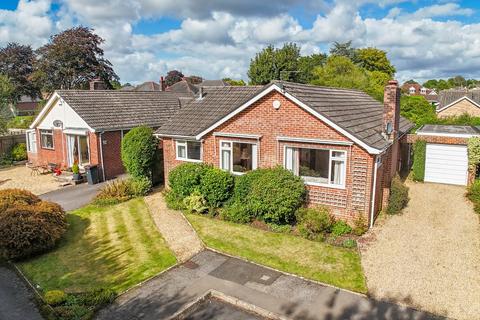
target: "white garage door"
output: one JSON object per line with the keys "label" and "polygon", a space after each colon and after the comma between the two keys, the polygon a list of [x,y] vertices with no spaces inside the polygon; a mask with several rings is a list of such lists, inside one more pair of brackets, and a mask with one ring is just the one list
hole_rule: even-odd
{"label": "white garage door", "polygon": [[463,185],[467,185],[468,165],[467,147],[460,145],[431,144],[427,144],[426,149],[425,178],[423,179],[427,182],[433,182],[450,184]]}

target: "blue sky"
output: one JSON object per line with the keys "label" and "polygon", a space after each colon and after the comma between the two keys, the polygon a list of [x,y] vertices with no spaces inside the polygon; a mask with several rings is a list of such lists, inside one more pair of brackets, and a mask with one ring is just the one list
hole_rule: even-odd
{"label": "blue sky", "polygon": [[187,75],[193,74],[212,79],[226,77],[247,79],[246,73],[250,59],[255,53],[268,44],[280,46],[289,40],[300,45],[303,54],[327,51],[332,42],[353,40],[354,45],[359,47],[374,46],[385,50],[398,71],[396,76],[401,80],[413,78],[421,81],[430,78],[450,77],[458,74],[468,77],[480,78],[480,43],[477,39],[480,34],[480,1],[384,0],[283,0],[265,2],[254,0],[233,1],[221,0],[102,0],[1,0],[0,5],[0,46],[13,41],[38,47],[46,43],[51,35],[79,24],[91,27],[106,40],[104,46],[106,56],[113,64],[122,82],[136,83],[148,80],[156,80],[170,69],[178,69]]}

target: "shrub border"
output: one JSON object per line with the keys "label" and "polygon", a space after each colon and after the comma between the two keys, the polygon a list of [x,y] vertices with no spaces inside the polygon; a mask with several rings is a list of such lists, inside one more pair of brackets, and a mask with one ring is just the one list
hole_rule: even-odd
{"label": "shrub border", "polygon": [[414,159],[412,168],[413,174],[413,180],[423,182],[424,180],[425,172],[426,150],[426,146],[427,142],[423,140],[417,140],[414,144]]}

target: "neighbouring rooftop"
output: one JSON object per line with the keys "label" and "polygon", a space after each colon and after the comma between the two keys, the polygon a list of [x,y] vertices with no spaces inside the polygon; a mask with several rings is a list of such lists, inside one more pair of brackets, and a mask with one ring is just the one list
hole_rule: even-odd
{"label": "neighbouring rooftop", "polygon": [[418,129],[416,134],[425,135],[441,135],[462,136],[475,136],[480,135],[480,128],[473,126],[451,125],[425,125]]}

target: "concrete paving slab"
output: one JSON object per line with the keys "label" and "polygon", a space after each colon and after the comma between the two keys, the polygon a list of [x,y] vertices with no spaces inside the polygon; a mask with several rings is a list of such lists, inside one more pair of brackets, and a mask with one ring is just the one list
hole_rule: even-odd
{"label": "concrete paving slab", "polygon": [[[119,297],[114,303],[98,313],[95,319],[166,319],[212,290],[217,291],[278,315],[292,319],[314,320],[319,319],[352,319],[419,320],[442,319],[429,314],[404,307],[396,304],[380,301],[371,300],[365,296],[319,284],[281,273],[271,284],[264,284],[253,281],[244,282],[245,274],[238,278],[232,275],[240,269],[255,270],[252,279],[260,279],[262,275],[271,275],[273,270],[248,263],[242,260],[225,256],[211,251],[206,250],[194,256],[191,261],[199,267],[193,268],[181,265],[168,271]],[[228,266],[232,268],[230,272],[224,269]]]}

